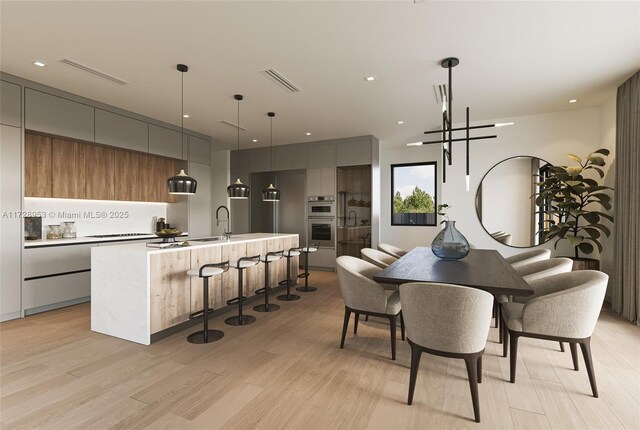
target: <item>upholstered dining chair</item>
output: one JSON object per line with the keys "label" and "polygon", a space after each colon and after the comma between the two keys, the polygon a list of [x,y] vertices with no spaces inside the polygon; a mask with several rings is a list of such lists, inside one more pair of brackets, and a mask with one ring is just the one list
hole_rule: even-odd
{"label": "upholstered dining chair", "polygon": [[535,250],[524,252],[504,259],[515,268],[538,261],[549,259],[551,255],[551,251],[547,249],[535,249]]}
{"label": "upholstered dining chair", "polygon": [[507,245],[511,245],[512,241],[512,235],[508,233],[504,233],[504,234],[497,236],[492,237],[499,242],[504,244]]}
{"label": "upholstered dining chair", "polygon": [[381,251],[371,248],[364,248],[360,250],[362,259],[383,269],[387,267],[394,262],[398,259],[390,255]]}
{"label": "upholstered dining chair", "polygon": [[[523,277],[525,281],[529,282],[552,275],[569,272],[572,270],[573,262],[570,258],[558,257],[560,258],[552,258],[547,260],[543,260],[515,267],[515,270]],[[525,303],[531,299],[531,296],[527,297],[516,296],[512,297],[505,295],[498,295],[496,298],[498,305],[499,314],[501,319],[501,308],[503,304],[512,301],[520,303]],[[503,324],[499,324],[499,339],[502,344],[504,324],[501,320]],[[564,345],[560,341],[560,349],[564,353]],[[506,358],[506,350],[503,354]]]}
{"label": "upholstered dining chair", "polygon": [[392,360],[396,360],[396,326],[398,317],[400,318],[402,339],[405,339],[404,319],[401,312],[400,297],[397,291],[388,296],[383,287],[371,279],[374,273],[380,272],[380,268],[363,260],[350,256],[339,256],[336,261],[339,284],[345,306],[344,320],[340,345],[340,349],[344,348],[346,334],[351,313],[355,313],[354,334],[357,333],[358,323],[360,314],[383,317],[390,321],[391,349]]}
{"label": "upholstered dining chair", "polygon": [[478,394],[478,383],[482,383],[482,359],[487,339],[493,304],[493,296],[489,293],[478,289],[456,285],[432,283],[409,283],[400,285],[399,290],[407,334],[407,340],[411,348],[411,363],[408,404],[412,404],[421,355],[423,352],[440,356],[464,359],[468,375],[475,418],[475,422],[480,422],[480,414]]}
{"label": "upholstered dining chair", "polygon": [[534,296],[526,303],[509,302],[502,305],[503,319],[505,326],[503,342],[505,351],[510,340],[510,382],[515,383],[518,339],[524,337],[552,340],[569,343],[573,362],[574,370],[578,370],[577,344],[580,344],[593,395],[598,398],[598,393],[591,354],[590,341],[601,310],[609,276],[599,271],[583,270],[549,276],[535,280],[530,283],[535,291]]}
{"label": "upholstered dining chair", "polygon": [[379,250],[396,258],[400,258],[408,253],[402,249],[390,244],[384,243],[379,243],[377,246],[378,250]]}

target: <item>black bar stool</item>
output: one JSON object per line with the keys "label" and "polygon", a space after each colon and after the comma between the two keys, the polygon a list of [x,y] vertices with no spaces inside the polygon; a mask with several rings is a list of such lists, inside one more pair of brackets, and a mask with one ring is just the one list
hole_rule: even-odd
{"label": "black bar stool", "polygon": [[291,275],[291,258],[295,257],[300,255],[300,247],[293,247],[295,248],[290,248],[284,256],[287,261],[287,279],[279,282],[279,285],[282,286],[286,285],[287,289],[287,294],[277,296],[277,299],[283,301],[290,301],[299,300],[301,296],[294,294],[290,294],[290,288],[292,284]]}
{"label": "black bar stool", "polygon": [[265,303],[261,305],[258,305],[253,308],[255,311],[262,312],[272,312],[280,309],[280,306],[276,304],[269,304],[269,292],[271,289],[270,285],[269,270],[269,266],[271,262],[277,261],[283,258],[284,251],[282,249],[281,251],[269,252],[260,259],[265,264],[265,279],[264,288],[256,290],[256,294],[264,293],[265,297]]}
{"label": "black bar stool", "polygon": [[295,288],[299,291],[304,292],[312,292],[317,290],[317,288],[308,286],[308,279],[309,275],[308,268],[308,259],[309,253],[316,252],[319,248],[319,244],[312,244],[307,246],[300,249],[300,251],[304,254],[305,258],[304,269],[304,273],[298,275],[298,278],[305,278],[305,285],[301,287]]}
{"label": "black bar stool", "polygon": [[195,319],[203,316],[203,330],[192,333],[187,338],[188,342],[198,344],[210,343],[224,338],[224,332],[217,330],[208,330],[209,314],[215,310],[209,307],[209,278],[223,273],[229,269],[229,262],[227,262],[212,264],[206,264],[197,269],[191,269],[186,273],[190,276],[196,276],[203,279],[203,310],[189,314],[189,319]]}
{"label": "black bar stool", "polygon": [[243,271],[248,268],[256,265],[260,263],[260,255],[241,258],[229,266],[238,270],[238,296],[235,298],[227,301],[227,305],[238,303],[238,310],[239,312],[237,316],[226,318],[225,323],[232,326],[247,325],[255,322],[256,318],[250,315],[243,315],[243,303],[248,299],[243,293]]}

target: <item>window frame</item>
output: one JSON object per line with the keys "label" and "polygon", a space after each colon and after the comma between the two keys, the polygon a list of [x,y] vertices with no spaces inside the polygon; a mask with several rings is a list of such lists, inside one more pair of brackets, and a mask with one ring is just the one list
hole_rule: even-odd
{"label": "window frame", "polygon": [[[393,226],[428,227],[434,227],[438,226],[438,216],[437,212],[438,200],[438,176],[437,161],[429,161],[425,162],[404,163],[390,164],[391,171],[390,192],[390,225]],[[432,165],[434,169],[434,196],[433,194],[435,215],[434,224],[414,224],[394,223],[394,206],[393,204],[395,195],[395,184],[394,171],[396,167],[430,166],[428,165]]]}

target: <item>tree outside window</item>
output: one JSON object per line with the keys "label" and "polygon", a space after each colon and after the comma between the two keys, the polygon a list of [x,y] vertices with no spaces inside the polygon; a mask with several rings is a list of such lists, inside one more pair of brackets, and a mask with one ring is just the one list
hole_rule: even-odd
{"label": "tree outside window", "polygon": [[424,226],[437,226],[437,221],[436,162],[426,162],[424,163],[398,164],[391,166],[392,193],[392,205],[391,210],[392,214],[391,225]]}

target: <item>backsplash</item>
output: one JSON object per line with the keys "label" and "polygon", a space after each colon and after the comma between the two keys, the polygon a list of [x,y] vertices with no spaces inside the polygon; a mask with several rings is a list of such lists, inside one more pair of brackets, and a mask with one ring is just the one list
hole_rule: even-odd
{"label": "backsplash", "polygon": [[[155,227],[153,217],[167,217],[167,203],[143,202],[111,201],[73,199],[35,198],[24,198],[24,216],[43,216],[42,222],[43,238],[46,237],[46,226],[50,224],[60,224],[64,221],[75,221],[77,237],[99,234],[130,233],[152,233]],[[171,219],[166,221],[171,223]]]}

